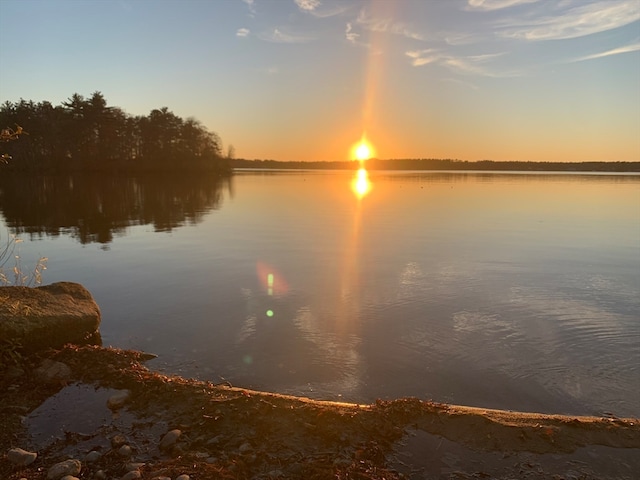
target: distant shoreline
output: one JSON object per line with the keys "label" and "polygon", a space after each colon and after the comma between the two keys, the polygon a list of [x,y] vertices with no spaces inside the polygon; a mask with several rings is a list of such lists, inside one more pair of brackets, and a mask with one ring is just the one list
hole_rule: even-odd
{"label": "distant shoreline", "polygon": [[[493,161],[489,160],[475,161],[468,161],[444,159],[394,159],[390,160],[370,159],[365,162],[367,170],[373,171],[378,170],[464,171],[506,171],[529,172],[610,172],[614,173],[627,172],[640,172],[640,161],[626,162],[538,162],[508,161]],[[231,159],[230,166],[234,169],[245,168],[268,169],[310,169],[333,170],[354,170],[360,167],[360,163],[356,161],[316,161],[312,162],[292,161],[261,160]]]}

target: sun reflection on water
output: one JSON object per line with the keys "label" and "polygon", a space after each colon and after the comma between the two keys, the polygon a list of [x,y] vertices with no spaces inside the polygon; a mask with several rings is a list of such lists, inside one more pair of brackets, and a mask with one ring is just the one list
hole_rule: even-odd
{"label": "sun reflection on water", "polygon": [[360,199],[367,195],[370,191],[372,187],[371,182],[369,179],[367,170],[362,166],[356,173],[353,179],[351,184],[352,190],[356,195]]}

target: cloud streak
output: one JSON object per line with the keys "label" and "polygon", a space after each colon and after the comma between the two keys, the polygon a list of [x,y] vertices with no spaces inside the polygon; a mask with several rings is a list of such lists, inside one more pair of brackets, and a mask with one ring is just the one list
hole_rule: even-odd
{"label": "cloud streak", "polygon": [[363,8],[359,13],[356,22],[364,28],[370,31],[377,32],[388,33],[397,35],[416,40],[426,40],[426,37],[420,33],[413,30],[410,26],[403,22],[394,21],[392,18],[377,18],[369,16]]}
{"label": "cloud streak", "polygon": [[632,44],[612,49],[602,52],[581,57],[573,60],[575,62],[597,59],[615,55],[640,51],[640,41]]}
{"label": "cloud streak", "polygon": [[411,65],[415,67],[419,67],[431,64],[441,65],[457,73],[495,78],[520,76],[522,72],[516,71],[500,72],[490,68],[486,65],[496,58],[503,56],[505,53],[499,53],[479,55],[461,56],[457,56],[441,52],[434,49],[424,49],[422,50],[414,50],[405,52],[405,55],[410,58]]}
{"label": "cloud streak", "polygon": [[258,35],[261,40],[273,43],[293,44],[302,43],[306,43],[312,40],[312,38],[304,36],[291,34],[284,32],[278,28],[274,28],[271,32]]}
{"label": "cloud streak", "polygon": [[[616,1],[608,0],[586,4],[581,1],[563,11],[550,12],[546,15],[535,17],[530,15],[529,18],[516,18],[508,19],[502,22],[502,29],[499,35],[508,38],[533,41],[571,39],[615,29],[640,20],[640,8],[637,0]],[[571,1],[553,5],[559,6],[572,5]]]}
{"label": "cloud streak", "polygon": [[315,11],[315,9],[322,3],[318,0],[295,0],[295,2],[299,9],[304,11],[311,12]]}
{"label": "cloud streak", "polygon": [[250,32],[250,30],[246,28],[241,28],[237,30],[236,35],[237,37],[241,37],[243,38],[249,36]]}
{"label": "cloud streak", "polygon": [[534,3],[539,0],[468,0],[467,10],[474,10],[489,11],[498,10],[525,4]]}

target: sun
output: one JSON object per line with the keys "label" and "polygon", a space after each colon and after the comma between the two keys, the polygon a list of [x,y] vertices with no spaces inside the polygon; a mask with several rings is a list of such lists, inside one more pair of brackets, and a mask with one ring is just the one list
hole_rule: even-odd
{"label": "sun", "polygon": [[369,159],[374,155],[374,151],[373,147],[369,141],[363,136],[361,140],[353,146],[352,151],[352,158],[361,162],[365,161]]}
{"label": "sun", "polygon": [[364,143],[362,143],[357,146],[355,153],[356,157],[356,159],[361,160],[366,160],[370,158],[371,154],[370,149],[368,145]]}

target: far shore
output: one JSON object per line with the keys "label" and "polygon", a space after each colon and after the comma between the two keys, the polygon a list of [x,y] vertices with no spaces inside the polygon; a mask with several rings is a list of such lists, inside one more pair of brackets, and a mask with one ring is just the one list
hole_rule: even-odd
{"label": "far shore", "polygon": [[528,172],[583,172],[640,173],[640,161],[600,161],[578,162],[537,162],[515,161],[495,161],[489,160],[471,161],[452,159],[378,159],[372,158],[364,162],[352,161],[294,161],[230,159],[230,166],[234,169],[250,168],[259,169],[290,169],[353,170],[362,166],[371,171],[379,170],[448,171],[505,171]]}

